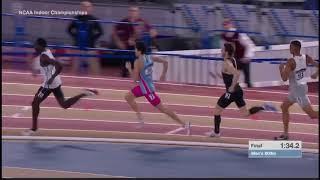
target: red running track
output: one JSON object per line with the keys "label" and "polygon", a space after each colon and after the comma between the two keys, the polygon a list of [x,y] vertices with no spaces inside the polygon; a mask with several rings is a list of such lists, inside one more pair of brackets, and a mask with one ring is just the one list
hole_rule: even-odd
{"label": "red running track", "polygon": [[[86,78],[82,79],[67,77],[62,77],[63,85],[68,86],[82,87],[101,88],[109,89],[130,90],[135,85],[124,79],[121,81],[117,80],[99,79],[90,80]],[[183,94],[210,96],[220,97],[225,91],[223,88],[209,88],[205,87],[185,86],[176,85],[160,84],[156,84],[156,87],[159,92],[166,93],[172,93],[183,92]],[[249,90],[245,90],[244,95],[246,99],[250,99],[272,101],[281,101],[288,95],[277,93],[271,93],[274,91],[266,90],[270,92],[270,93]],[[2,73],[3,77],[2,81],[5,82],[17,83],[36,84],[42,84],[42,77],[32,78],[32,76],[28,75],[14,74]],[[309,96],[310,100],[312,104],[318,104],[318,97],[315,97],[313,93],[312,96]],[[287,91],[276,91],[278,92],[287,93]]]}
{"label": "red running track", "polygon": [[[132,110],[127,103],[123,102],[95,100],[82,99],[80,102],[75,104],[72,108],[90,109],[109,110],[128,111],[132,111]],[[170,108],[179,114],[189,115],[212,116],[212,108],[198,107],[189,106],[169,105]],[[3,95],[2,98],[3,98],[2,103],[6,105],[13,105],[30,106],[32,101],[33,97],[20,97],[12,95]],[[281,114],[272,112],[262,112],[255,115],[256,119],[254,120],[259,120],[282,121]],[[318,124],[317,120],[311,119],[306,115],[291,114],[290,119],[291,122],[303,123],[310,124]],[[222,117],[237,118],[241,117],[241,113],[237,110],[227,109],[223,112]],[[42,104],[42,106],[51,107],[59,107],[59,106],[54,96],[49,96]],[[143,103],[144,104],[139,104],[139,106],[143,112],[154,112],[158,113],[160,112],[151,105]],[[252,119],[246,118],[250,121]]]}
{"label": "red running track", "polygon": [[[152,124],[147,124],[142,128],[136,128],[137,123],[115,122],[91,121],[83,121],[79,120],[75,122],[75,120],[47,119],[41,118],[41,121],[39,121],[39,125],[41,128],[52,129],[88,130],[103,131],[112,131],[129,132],[152,133],[159,133],[163,134],[178,128],[179,126],[172,125]],[[221,132],[223,133],[223,137],[252,138],[250,139],[272,139],[280,133],[278,132],[271,132],[251,130],[244,130],[238,129],[234,130],[230,129],[226,129],[222,127]],[[10,118],[4,117],[2,123],[3,127],[20,128],[29,128],[32,119],[27,118]],[[310,135],[294,133],[291,133],[290,136],[292,140],[301,140],[304,142],[310,142],[314,143],[318,142],[318,135]],[[192,127],[192,135],[197,135],[204,136],[206,132],[210,131],[212,128],[204,127]],[[185,134],[185,131],[181,131],[176,134]]]}
{"label": "red running track", "polygon": [[[67,120],[45,119],[41,118],[40,127],[50,129],[69,129],[90,130],[113,131],[151,133],[165,133],[177,128],[179,126],[169,125],[162,125],[148,124],[144,127],[140,129],[136,128],[134,123],[122,122],[82,121]],[[116,89],[129,90],[134,85],[126,80],[121,81],[113,80],[99,80],[79,79],[67,77],[63,77],[63,84],[67,86],[86,87]],[[224,93],[224,89],[203,87],[157,84],[157,88],[162,92],[172,93],[183,92],[187,94],[213,96],[217,97]],[[225,137],[252,138],[263,139],[272,139],[274,136],[279,135],[279,132],[262,131],[257,130],[231,129],[222,128],[224,138]],[[127,104],[122,102],[89,100],[83,100],[74,106],[75,107],[86,109],[85,108],[119,110],[130,110]],[[12,74],[3,73],[3,82],[7,82],[33,84],[40,84],[42,80],[40,77],[32,79],[30,75]],[[187,112],[192,115],[201,115],[212,116],[212,109],[200,107],[191,107],[172,105],[171,108],[179,113],[184,114]],[[286,95],[282,93],[271,93],[251,91],[245,91],[245,97],[249,99],[267,99],[273,101],[279,101]],[[31,119],[27,118],[13,118],[3,117],[3,126],[7,127],[26,128],[30,127]],[[33,97],[23,98],[16,96],[4,96],[3,104],[22,105],[29,106]],[[291,134],[292,139],[301,140],[308,142],[318,142],[318,136],[310,134],[310,135],[295,133]],[[259,119],[275,121],[280,121],[281,117],[280,114],[274,113],[260,113]],[[306,115],[295,115],[291,117],[293,122],[300,122],[312,124],[317,124],[317,121],[305,121]],[[192,127],[192,135],[205,135],[203,134],[211,129],[207,127]],[[239,111],[229,109],[225,111],[225,116],[239,118]],[[57,107],[58,105],[54,98],[49,98],[44,102],[43,106]],[[148,104],[139,104],[146,112],[156,112],[154,108]],[[316,103],[318,102],[318,98],[314,96],[310,97],[311,102]],[[182,134],[185,132],[179,132],[176,134]]]}

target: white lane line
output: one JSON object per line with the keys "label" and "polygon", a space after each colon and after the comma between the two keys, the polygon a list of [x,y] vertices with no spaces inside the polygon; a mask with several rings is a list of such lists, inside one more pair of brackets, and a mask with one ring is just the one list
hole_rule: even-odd
{"label": "white lane line", "polygon": [[21,116],[23,112],[27,111],[32,108],[30,107],[32,106],[23,106],[20,111],[12,115],[11,117],[16,118],[20,117]]}
{"label": "white lane line", "polygon": [[[94,119],[76,118],[64,118],[54,117],[56,118],[48,117],[41,117],[41,119],[45,119],[52,120],[50,119],[61,120],[70,120],[79,121],[103,121],[108,122],[125,123],[140,124],[140,122],[134,121],[118,121],[110,120],[106,121],[105,119]],[[145,121],[145,124],[156,125],[163,125],[174,126],[178,126],[178,124],[172,123],[151,123],[153,122],[146,123]],[[290,123],[293,125],[312,126],[310,127],[315,126],[315,128],[318,128],[318,124],[314,124],[296,123]],[[243,121],[247,121],[246,120],[235,118],[224,118],[228,121],[237,121],[239,122]],[[265,123],[281,124],[282,126],[282,122],[272,121],[267,121],[261,120],[261,121],[262,123],[267,122]],[[213,126],[195,125],[191,125],[194,127],[211,127]],[[19,117],[14,117],[17,118],[22,118],[20,119],[26,118],[30,119],[33,117],[21,116]],[[12,118],[11,116],[7,116],[3,115],[2,117],[7,118]],[[257,129],[257,131],[269,131],[267,130],[263,130]],[[239,129],[237,128],[229,128],[232,129]],[[260,121],[260,120],[258,121],[259,123]]]}
{"label": "white lane line", "polygon": [[11,116],[9,117],[16,118],[21,116],[21,113],[16,113]]}
{"label": "white lane line", "polygon": [[[111,89],[97,88],[91,87],[67,86],[63,86],[63,88],[80,89],[95,89],[101,91],[109,91],[122,92],[124,93],[129,91],[127,90],[123,90]],[[214,98],[219,98],[221,97],[210,96],[196,95],[184,94],[166,93],[158,93],[159,95],[163,94],[164,95],[170,95],[177,96],[190,97],[203,98],[207,99]],[[37,84],[33,84],[17,83],[12,83],[2,82],[3,85],[16,85],[33,86],[38,87],[41,85]],[[269,102],[278,104],[283,102],[279,101],[274,101],[266,100],[248,99],[244,99],[247,101],[265,102]],[[317,105],[312,105],[315,106],[319,106]]]}
{"label": "white lane line", "polygon": [[[112,78],[88,77],[72,76],[68,75],[61,75],[61,77],[71,78],[76,79],[80,79],[97,80],[116,81],[132,82],[132,80],[125,79],[119,78]],[[155,84],[161,84],[177,86],[197,87],[201,88],[216,89],[226,89],[223,87],[216,87],[195,85],[187,84],[181,84],[165,82],[155,82]],[[288,92],[284,92],[271,90],[266,91],[260,90],[244,89],[244,91],[255,92],[265,93],[282,94],[288,94]],[[8,74],[31,75],[31,73],[16,72],[8,71],[4,71],[1,73]],[[318,95],[314,94],[308,94],[308,96],[314,97],[318,97]]]}
{"label": "white lane line", "polygon": [[[89,111],[106,112],[123,113],[128,113],[135,114],[135,112],[131,111],[127,111],[111,110],[93,109],[74,108],[68,108],[69,110],[84,111]],[[176,114],[183,117],[198,118],[207,118],[212,119],[212,116],[191,115],[184,114]],[[163,113],[149,112],[142,112],[140,113],[151,115],[163,115]],[[56,109],[60,110],[63,108],[59,107],[49,107],[43,106],[42,109]],[[6,105],[2,104],[2,106],[7,107],[23,107],[25,106],[19,105]],[[250,119],[236,118],[231,118],[225,117],[229,119],[234,119],[248,121],[254,121]],[[314,126],[318,124],[302,123],[297,123],[296,122],[293,124],[309,125],[311,125]],[[256,121],[267,122],[272,122],[276,123],[277,121],[264,120],[260,120],[260,119]]]}
{"label": "white lane line", "polygon": [[25,106],[20,110],[25,111],[29,111],[27,110],[31,109],[31,106]]}
{"label": "white lane line", "polygon": [[[163,103],[163,104],[171,106],[178,106],[189,107],[206,108],[214,108],[214,106],[193,105],[191,104],[185,105],[187,104],[171,103]],[[116,102],[127,103],[127,101],[123,100],[108,99],[94,98],[82,98],[83,100],[98,101],[112,102]],[[34,97],[34,95],[18,94],[4,93],[1,95],[6,96],[21,96],[30,97]],[[149,102],[143,101],[137,101],[138,104],[150,104]],[[302,115],[306,115],[307,114],[303,113],[290,112],[290,114]],[[240,110],[237,108],[228,107],[225,109],[236,110]],[[281,111],[275,111],[277,112],[271,111],[263,111],[265,112],[282,113]],[[48,98],[54,98],[53,96],[49,96]],[[71,98],[66,96],[65,98]],[[215,97],[214,97],[214,99],[219,99]]]}
{"label": "white lane line", "polygon": [[[83,132],[88,133],[92,132],[99,133],[114,133],[114,132],[131,135],[138,134],[144,135],[147,137],[149,136],[147,135],[167,135],[165,134],[161,133],[147,132],[131,132],[115,131],[111,131],[93,130],[86,130],[64,129],[60,129],[54,128],[56,129],[41,128],[41,130],[52,131],[66,131],[71,132],[69,131],[78,132]],[[237,137],[223,136],[221,136],[220,139],[224,139],[235,140],[233,139],[242,140],[271,140],[269,139],[250,138]],[[24,130],[27,128],[9,127],[4,127],[3,130]],[[181,134],[167,134],[168,137],[169,136],[173,136],[186,137],[189,135]],[[203,135],[192,135],[192,137],[198,137],[202,138],[205,137],[211,139],[210,137]],[[318,143],[308,142],[303,142],[305,143],[315,145],[319,144]],[[31,137],[29,136],[16,136],[19,137]],[[152,140],[151,140],[149,141],[154,141]],[[4,137],[3,135],[2,138]]]}
{"label": "white lane line", "polygon": [[[225,143],[205,142],[183,141],[178,141],[156,140],[134,139],[128,139],[106,138],[97,138],[75,137],[57,137],[49,136],[51,137],[45,136],[6,136],[2,135],[2,140],[44,140],[49,141],[47,140],[56,141],[65,141],[92,142],[104,142],[125,143],[132,143],[153,144],[172,145],[193,146],[203,146],[212,147],[233,148],[243,148],[247,149],[249,145],[245,144],[239,144]],[[320,151],[317,149],[311,149],[303,148],[302,151],[305,152],[317,153]],[[253,139],[243,138],[236,138],[222,137],[219,139],[235,139],[248,140],[253,140]],[[305,144],[316,145],[319,143],[303,142]],[[171,136],[186,136],[184,135],[180,135],[175,134]],[[266,139],[254,139],[255,140],[268,140]],[[21,128],[11,128],[14,129],[23,129]],[[49,129],[42,129],[45,130],[51,130]],[[197,136],[200,137],[204,137],[202,136]],[[60,129],[63,130],[65,129]],[[144,133],[147,134],[149,133]],[[167,135],[170,136],[172,135]]]}
{"label": "white lane line", "polygon": [[[138,124],[138,122],[132,121],[118,121],[105,119],[101,120],[77,118],[62,118],[44,117],[40,117],[41,120],[59,120],[64,121],[62,120],[69,121],[75,121],[94,122],[114,123],[131,124]],[[224,127],[222,127],[222,129],[235,130],[253,131],[262,132],[269,132],[280,133],[283,131],[271,130],[264,129],[244,128]],[[164,123],[150,123],[145,122],[144,124],[151,125],[155,125],[172,126],[176,127],[181,125],[176,124]],[[312,133],[298,132],[292,131],[291,134],[313,135],[318,135],[318,133]],[[185,129],[186,128],[179,127],[178,128],[173,130],[169,132],[166,133],[168,134],[173,134],[181,131]],[[192,125],[192,127],[205,128],[212,128],[212,126],[198,125]],[[21,117],[15,117],[16,120],[17,119],[32,119],[32,117],[23,116],[25,117],[19,116]],[[14,118],[14,117],[6,116],[2,116],[2,118]]]}
{"label": "white lane line", "polygon": [[[185,128],[180,127],[178,128],[173,130],[166,133],[164,134],[174,134],[181,131],[185,129]],[[195,126],[194,125],[194,127],[195,127]]]}

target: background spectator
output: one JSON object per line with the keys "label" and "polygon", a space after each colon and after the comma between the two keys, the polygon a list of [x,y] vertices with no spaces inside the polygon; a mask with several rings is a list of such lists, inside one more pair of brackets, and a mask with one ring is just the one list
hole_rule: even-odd
{"label": "background spectator", "polygon": [[[90,20],[99,20],[91,14],[93,9],[93,5],[88,1],[84,1],[80,3],[81,7],[81,10],[87,12],[87,14],[85,15],[78,15],[73,18],[77,19],[70,24],[68,28],[68,32],[72,37],[74,41],[74,45],[81,47],[79,48],[86,47],[94,48],[96,42],[101,35],[103,35],[103,31],[101,27],[99,22],[89,21]],[[99,65],[98,58],[83,58],[75,57],[78,59],[72,62],[74,62],[73,70],[78,73],[78,69],[82,66],[87,66],[89,61],[91,71],[96,74],[99,74],[100,69]],[[83,51],[79,53],[90,54],[98,54],[94,51],[88,52],[84,51]],[[75,51],[78,52],[80,51]]]}
{"label": "background spectator", "polygon": [[[116,47],[116,48],[121,49],[132,50],[134,49],[135,41],[140,40],[144,39],[143,38],[144,33],[150,33],[151,38],[155,38],[157,34],[156,30],[151,27],[148,22],[140,17],[140,11],[139,7],[133,6],[129,8],[129,10],[128,17],[125,18],[121,20],[121,22],[140,23],[142,24],[140,25],[124,24],[118,24],[114,26],[112,37],[113,42]],[[128,76],[128,72],[126,68],[125,67],[125,62],[130,60],[133,67],[133,63],[134,59],[124,59],[126,60],[122,60],[121,67],[122,74],[123,78]]]}

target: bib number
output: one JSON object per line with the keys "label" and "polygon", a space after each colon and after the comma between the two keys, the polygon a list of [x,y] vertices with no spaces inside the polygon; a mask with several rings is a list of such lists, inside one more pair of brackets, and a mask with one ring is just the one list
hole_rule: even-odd
{"label": "bib number", "polygon": [[148,95],[150,99],[150,100],[154,100],[155,98],[154,94],[150,94]]}
{"label": "bib number", "polygon": [[41,91],[38,95],[39,98],[43,98],[44,95]]}
{"label": "bib number", "polygon": [[230,99],[231,95],[230,93],[225,93],[225,97],[226,99]]}
{"label": "bib number", "polygon": [[299,72],[297,75],[297,80],[299,80],[303,78],[304,77],[304,73],[303,72]]}
{"label": "bib number", "polygon": [[304,76],[305,70],[303,69],[296,72],[296,80],[302,80],[300,79],[304,78]]}
{"label": "bib number", "polygon": [[299,104],[302,104],[302,99],[299,97],[297,97],[296,100]]}

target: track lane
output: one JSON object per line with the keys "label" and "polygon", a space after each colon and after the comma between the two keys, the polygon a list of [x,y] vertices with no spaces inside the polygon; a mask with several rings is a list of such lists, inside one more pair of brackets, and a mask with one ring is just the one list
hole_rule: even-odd
{"label": "track lane", "polygon": [[[200,96],[186,95],[176,94],[158,93],[161,99],[164,103],[176,105],[187,106],[209,107],[213,108],[220,97]],[[34,95],[37,91],[40,85],[36,84],[26,84],[14,83],[15,84],[8,83],[2,83],[2,91],[3,95],[7,94],[9,95],[26,96],[30,96],[34,97]],[[124,101],[124,97],[127,92],[126,90],[104,89],[99,89],[99,96],[94,96],[88,97],[88,99],[105,100],[113,100]],[[70,97],[83,92],[86,87],[77,87],[63,86],[62,89],[65,95]],[[263,104],[266,100],[257,100],[245,99],[248,106],[254,106]],[[291,113],[299,113],[306,114],[296,103],[290,109]],[[136,98],[137,102],[141,102],[148,103],[148,102],[145,98],[141,97],[142,98]],[[238,110],[238,107],[234,103],[230,103],[232,104],[226,109],[230,109],[229,108]],[[281,103],[283,102],[272,102],[277,109],[280,109]],[[314,110],[319,110],[319,105],[313,105]]]}
{"label": "track lane", "polygon": [[[126,122],[130,123],[138,121],[134,112],[130,111],[125,111],[103,110],[97,111],[81,109],[73,109],[73,108],[66,110],[61,108],[53,107],[42,107],[40,113],[40,118],[63,119],[76,120],[84,120],[105,121],[106,119],[118,122]],[[223,127],[231,129],[261,129],[261,131],[283,131],[283,126],[282,122],[271,121],[267,121],[259,120],[255,121],[243,119],[231,118],[223,118]],[[2,108],[4,113],[3,113],[2,117],[28,117],[31,119],[32,116],[31,109],[27,110],[21,110],[26,106],[9,106],[3,105]],[[169,118],[165,115],[161,113],[151,113],[143,112],[144,121],[147,123],[155,124],[177,124],[176,122]],[[185,121],[190,121],[192,125],[212,127],[213,125],[213,121],[212,117],[208,116],[180,115],[181,119]],[[309,133],[318,134],[319,125],[313,124],[291,123],[290,128],[290,132],[294,132]],[[20,112],[18,116],[16,113]]]}
{"label": "track lane", "polygon": [[[116,87],[120,90],[128,90],[132,89],[135,85],[135,83],[126,81],[109,80],[103,79],[105,80],[97,79],[93,80],[85,79],[79,79],[67,77],[62,77],[63,85],[74,86],[79,86],[99,88],[109,88]],[[175,86],[163,84],[157,84],[156,87],[159,92],[164,92],[171,93],[182,92],[186,94],[200,95],[209,96],[220,96],[226,91],[222,88],[216,89],[212,89],[197,87],[191,87]],[[19,74],[13,74],[3,73],[2,82],[11,82],[20,83],[22,82],[27,83],[40,84],[42,81],[41,77],[34,78],[30,78],[30,76],[23,75]],[[249,99],[267,99],[273,101],[277,101],[281,100],[285,97],[284,94],[271,93],[254,91],[245,91],[244,96]],[[318,104],[318,97],[310,96],[310,100],[312,104]]]}
{"label": "track lane", "polygon": [[[137,124],[130,124],[126,122],[116,122],[94,121],[77,121],[77,123],[71,120],[40,119],[39,126],[43,128],[50,129],[74,129],[83,130],[106,131],[119,131],[149,133],[159,133],[163,134],[175,129],[179,127],[174,125],[157,125],[147,124],[141,128],[136,128],[135,125]],[[226,129],[222,127],[221,130],[224,136],[229,137],[247,138],[258,139],[273,139],[273,137],[279,135],[279,132],[265,132],[250,130],[234,130]],[[31,120],[27,118],[3,118],[2,124],[4,127],[19,128],[29,128],[30,126]],[[292,133],[290,136],[292,140],[301,140],[305,142],[309,142],[318,143],[318,136]],[[208,127],[192,127],[192,135],[196,135],[205,136],[205,132],[212,130]],[[182,135],[186,133],[185,130],[177,133]]]}
{"label": "track lane", "polygon": [[[218,92],[222,91],[221,92],[218,96],[219,96],[224,92],[223,88],[213,88],[215,89],[208,88],[204,88],[192,86],[185,87],[181,86],[164,84],[158,84],[158,90],[167,96],[178,96],[180,100],[181,99],[185,99],[186,97],[190,98],[188,102],[193,102],[194,100],[189,97],[193,96],[187,95],[190,94],[196,95],[192,98],[197,99],[201,98],[201,101],[208,97],[203,96],[204,93],[204,95],[212,96],[212,95],[211,91]],[[269,133],[274,133],[275,135],[279,135],[278,134],[277,130],[274,130],[274,128],[269,128],[276,132],[270,132],[255,130],[245,129],[247,130],[241,129],[231,129],[231,127],[237,127],[235,121],[226,121],[229,122],[230,128],[228,127],[223,127],[222,129],[224,133],[223,134],[227,136],[230,135],[230,138],[232,141],[238,138],[234,135],[236,135],[240,137],[244,136],[246,134],[251,134],[249,133],[255,134],[262,137],[266,137],[268,132]],[[131,87],[133,83],[128,82],[127,80],[123,81],[118,81],[115,83],[113,83],[117,80],[108,80],[102,79],[104,80],[98,80],[90,81],[89,83],[89,88],[91,85],[93,86],[97,86],[103,88],[109,87],[106,84],[106,82],[110,83],[113,87],[118,87],[113,91],[117,92],[121,92],[120,95],[126,91]],[[115,104],[109,103],[111,101],[101,101],[89,100],[85,100],[85,108],[89,108],[90,109],[95,106],[101,107],[102,108],[106,108],[104,107],[110,108],[111,112],[114,110],[118,110],[117,112],[121,112],[117,109],[114,109],[114,106],[120,107],[120,109],[127,113],[128,109],[124,109],[123,102],[115,102],[119,104]],[[199,119],[205,118],[198,115],[200,111],[201,115],[207,113],[212,108],[200,107],[195,107],[189,106],[188,109],[184,109],[195,114],[187,115],[182,115],[185,117],[192,118],[192,115],[196,115],[198,114],[196,122]],[[259,98],[256,100],[260,100],[265,99],[267,94],[272,96],[273,97],[277,96],[278,97],[282,97],[286,96],[285,91],[280,93],[272,92],[274,93],[261,92],[257,92],[248,90],[248,91],[244,92],[250,94],[256,94],[254,93],[262,94],[257,96],[251,95],[250,96],[254,98]],[[63,78],[64,85],[66,82],[67,84],[68,85],[73,86],[73,84],[78,87],[82,84],[88,87],[88,78],[78,79],[67,77],[68,78]],[[27,84],[29,80],[32,84],[39,84],[39,82],[43,81],[39,78],[31,79],[30,77],[32,76],[26,76],[21,79],[21,77],[13,77],[12,75],[11,79],[12,81],[16,81],[18,79],[17,83],[21,83],[22,82]],[[127,127],[123,124],[130,124],[131,127],[134,124],[127,123],[128,119],[123,119],[124,122],[107,122],[99,121],[97,122],[108,123],[116,123],[117,125],[111,127],[115,127],[120,129],[120,131],[117,130],[113,131],[118,133],[123,132],[127,132],[128,127]],[[210,127],[194,127],[194,132],[193,132],[195,136],[203,136],[204,132],[210,130]],[[153,134],[155,130],[156,132],[154,133],[158,133],[162,134],[162,131],[156,131],[159,129],[153,129],[153,126],[167,126],[171,127],[170,129],[172,130],[172,127],[179,127],[177,126],[172,124],[170,125],[166,124],[162,125],[154,125],[150,124],[151,128],[146,126],[147,130],[145,131],[149,131],[150,128]],[[157,117],[156,113],[152,114],[154,110],[150,105],[146,104],[142,104],[143,109],[147,111],[148,115]],[[297,130],[299,125],[300,126],[304,126],[312,128],[312,130],[317,129],[318,129],[317,123],[311,124],[305,124],[307,122],[303,122],[304,124],[299,124],[293,125]],[[49,124],[51,123],[56,124],[61,122],[68,121],[67,124],[69,123],[71,128],[71,123],[76,121],[72,120],[59,120],[52,118],[53,119],[48,119],[44,122],[46,122],[50,121]],[[318,135],[314,135],[304,134],[302,135],[309,136],[311,137],[306,137],[306,140],[309,140],[318,142]],[[54,99],[52,98],[47,100],[48,106],[52,107],[56,107],[58,106]],[[185,106],[175,105],[169,105],[173,107],[175,110],[175,108],[179,109],[176,111],[182,111],[181,109],[185,108]],[[55,109],[54,112],[48,113],[56,117],[59,112],[61,116],[65,117],[65,114],[61,115],[61,111],[57,111]],[[291,138],[300,138],[302,134],[297,133],[293,133]],[[75,111],[72,110],[73,113],[77,112],[77,114],[81,116],[82,115],[86,113],[88,113],[91,111],[87,111],[83,113],[79,113],[80,109]],[[129,131],[134,130],[131,132],[135,133],[142,134],[145,132],[136,132],[137,129],[133,126],[134,129],[130,129]],[[263,121],[264,122],[260,122],[259,129],[264,129],[265,127],[263,123],[267,123]],[[315,95],[311,95],[311,101],[314,101],[316,97],[316,101],[317,103],[318,99]],[[272,121],[278,125],[274,125],[279,128],[281,126],[280,121]],[[175,93],[178,92],[187,92],[188,94],[171,94],[167,94],[170,93]],[[250,122],[259,122],[259,120],[253,121],[245,120],[241,122],[246,122],[247,124]],[[21,97],[20,100],[13,100],[14,98],[13,99],[9,99],[11,103],[12,102],[15,101],[19,103],[21,102]],[[102,112],[104,112],[99,115],[100,118],[105,112],[103,111],[95,111],[92,113]],[[26,103],[29,99],[25,98],[23,98],[23,103]],[[80,101],[79,105],[79,109],[83,107]],[[268,122],[270,126],[268,127],[272,127],[272,122]],[[31,122],[29,121],[27,126],[25,127],[29,127]],[[236,113],[235,118],[239,118],[238,113],[237,115]],[[15,118],[18,120],[22,120],[24,118]],[[92,123],[97,121],[90,120],[91,124]],[[6,112],[8,116],[9,113],[14,111],[9,111],[11,112]],[[57,129],[63,129],[63,127],[59,128],[57,126]],[[118,88],[119,86],[118,82],[120,82],[120,88]],[[16,108],[16,111],[19,111],[19,108]],[[184,132],[179,132],[177,135],[178,135]],[[271,139],[274,135],[270,135]],[[188,89],[188,92],[183,90]],[[81,121],[84,122],[88,123],[88,121]],[[98,130],[90,130],[93,131],[100,131]],[[101,130],[102,132],[107,131],[105,130]],[[197,96],[199,94],[197,94],[198,92],[201,96]],[[64,112],[66,113],[70,110],[68,110]],[[22,113],[26,115],[27,112]],[[91,120],[93,118],[87,117]],[[93,126],[90,126],[90,127],[94,128],[94,124]],[[86,132],[88,130],[82,129]],[[13,122],[12,119],[9,123]],[[65,82],[64,79],[68,79]],[[98,83],[98,85],[95,85],[95,83]],[[206,90],[206,93],[202,92]],[[70,118],[71,116],[71,112],[69,116]],[[280,101],[278,100],[280,99],[276,100],[274,101]],[[94,102],[99,102],[101,103],[96,103]],[[107,104],[105,103],[109,104],[111,105],[105,105]],[[198,108],[202,110],[200,110],[196,109]],[[51,126],[55,126],[53,125],[48,125]],[[28,105],[29,105],[31,101],[30,101]],[[153,117],[154,121],[155,117]],[[25,119],[29,119],[31,118],[27,118]],[[253,137],[249,137],[247,138],[251,138]],[[143,106],[148,105],[145,107]],[[114,95],[114,93],[111,94]],[[85,125],[82,126],[85,127]],[[289,127],[292,128],[292,126]],[[210,114],[211,116],[211,111]],[[118,124],[120,123],[121,125]],[[313,126],[315,127],[310,127]]]}
{"label": "track lane", "polygon": [[[107,110],[128,111],[132,111],[128,104],[124,102],[117,102],[111,101],[113,102],[103,101],[96,101],[83,99],[79,101],[81,102],[75,104],[72,108],[96,109],[99,110]],[[170,108],[175,111],[179,114],[189,115],[212,116],[213,108],[195,107],[189,107],[183,106],[169,105]],[[32,97],[18,98],[15,96],[10,96],[4,95],[2,103],[5,105],[15,105],[30,106],[33,98]],[[281,121],[281,114],[272,112],[262,112],[255,115],[257,120],[262,120]],[[310,119],[307,115],[300,115],[294,114],[296,115],[291,115],[291,122],[305,123],[310,124],[315,124],[318,122],[314,119]],[[235,118],[243,117],[238,110],[227,109],[223,112],[222,117]],[[55,98],[51,96],[51,97],[45,100],[42,104],[42,106],[55,107],[60,107],[57,102]],[[139,108],[145,112],[149,112],[158,113],[159,111],[152,106],[148,104],[139,104]],[[250,117],[246,118],[244,119],[250,119]]]}
{"label": "track lane", "polygon": [[[98,75],[81,76],[66,72],[64,72],[60,75],[64,78],[82,79],[95,80],[110,81],[131,82],[131,78],[125,78],[112,76]],[[185,83],[181,83],[166,81],[160,81],[154,80],[155,84],[160,85],[176,87],[183,87],[213,89],[223,89],[225,88],[221,85],[222,86],[206,85],[201,85]],[[255,92],[269,93],[280,94],[288,94],[287,89],[288,89],[288,85],[282,85],[281,88],[278,85],[275,90],[273,87],[256,87],[248,88],[244,87],[244,91]],[[6,69],[1,72],[4,74],[9,74],[22,75],[31,76],[30,70],[24,70],[22,69],[18,70],[14,70]],[[308,94],[311,96],[318,97],[318,93],[309,92]],[[310,83],[314,83],[316,82],[312,82]]]}

